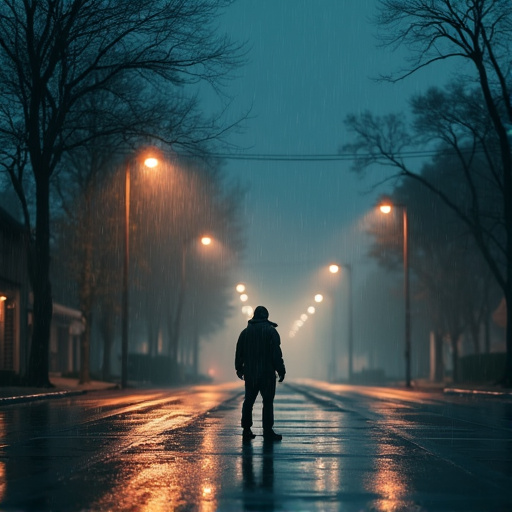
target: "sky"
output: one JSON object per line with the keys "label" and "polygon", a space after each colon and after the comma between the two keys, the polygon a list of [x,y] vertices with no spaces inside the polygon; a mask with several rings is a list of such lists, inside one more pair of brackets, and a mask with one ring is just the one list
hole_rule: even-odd
{"label": "sky", "polygon": [[[442,85],[445,80],[445,71],[433,68],[395,84],[375,80],[380,75],[403,67],[403,54],[378,47],[377,29],[371,20],[376,14],[377,0],[238,0],[225,12],[220,25],[234,40],[247,41],[248,53],[247,60],[225,91],[232,99],[230,114],[234,120],[250,108],[250,116],[243,124],[243,130],[230,137],[237,153],[272,155],[334,155],[352,138],[343,125],[347,114],[369,110],[377,114],[407,111],[408,98],[432,85]],[[371,274],[372,266],[366,255],[368,241],[361,226],[364,218],[374,209],[377,197],[386,190],[372,186],[380,179],[379,171],[363,178],[351,172],[351,161],[277,161],[227,160],[226,176],[248,188],[242,206],[247,245],[242,262],[233,273],[233,279],[246,285],[250,306],[265,305],[269,310],[271,319],[279,324],[284,356],[290,371],[297,376],[324,377],[332,319],[333,306],[340,332],[346,331],[346,273],[338,276],[335,284],[327,281],[325,270],[330,262],[352,265],[355,291],[360,294]],[[234,313],[223,330],[204,340],[202,366],[204,371],[214,370],[219,379],[231,378],[235,343],[239,333],[246,325],[237,293],[233,291]],[[322,305],[295,338],[289,338],[290,329],[318,292],[327,293],[329,288],[334,295],[334,303]]]}

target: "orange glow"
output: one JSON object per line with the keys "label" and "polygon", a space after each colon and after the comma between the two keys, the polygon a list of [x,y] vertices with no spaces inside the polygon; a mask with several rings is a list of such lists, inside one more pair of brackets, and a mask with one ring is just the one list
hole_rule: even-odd
{"label": "orange glow", "polygon": [[339,266],[336,264],[331,264],[329,267],[329,271],[334,274],[335,273],[339,272]]}
{"label": "orange glow", "polygon": [[384,204],[379,207],[379,208],[381,212],[385,214],[389,214],[391,211],[392,210],[392,206],[389,204]]}
{"label": "orange glow", "polygon": [[206,236],[205,236],[201,238],[201,243],[206,246],[210,245],[212,243],[212,239],[210,237]]}
{"label": "orange glow", "polygon": [[144,165],[149,168],[153,168],[157,167],[159,163],[157,158],[153,157],[149,157],[144,160]]}

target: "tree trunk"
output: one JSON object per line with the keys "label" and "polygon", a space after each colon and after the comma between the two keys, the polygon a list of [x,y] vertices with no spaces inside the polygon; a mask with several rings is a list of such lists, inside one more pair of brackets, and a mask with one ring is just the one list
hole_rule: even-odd
{"label": "tree trunk", "polygon": [[80,384],[84,384],[90,382],[90,343],[92,324],[92,315],[90,312],[86,313],[83,312],[85,320],[85,328],[80,338],[80,378],[79,380]]}
{"label": "tree trunk", "polygon": [[154,357],[158,354],[158,325],[151,316],[148,312],[147,319],[148,317],[147,325],[148,347],[148,352],[149,356]]}
{"label": "tree trunk", "polygon": [[512,279],[507,284],[507,289],[508,293],[506,297],[506,310],[507,314],[506,329],[506,354],[505,371],[501,381],[502,384],[507,387],[512,387]]}
{"label": "tree trunk", "polygon": [[458,347],[459,335],[452,334],[454,335],[450,335],[451,342],[452,348],[452,374],[453,382],[455,383],[459,381],[459,374],[458,361],[459,357],[458,352]]}
{"label": "tree trunk", "polygon": [[110,311],[104,311],[100,320],[100,330],[103,340],[103,354],[102,375],[103,381],[109,381],[111,378],[111,357],[114,338],[114,321],[112,312]]}
{"label": "tree trunk", "polygon": [[49,239],[50,235],[49,190],[49,179],[43,176],[36,180],[36,230],[34,250],[30,256],[33,293],[33,332],[31,344],[27,377],[27,383],[32,386],[43,387],[52,387],[49,378],[49,346],[53,304],[49,275],[50,259]]}
{"label": "tree trunk", "polygon": [[491,315],[489,309],[486,309],[485,315],[484,318],[484,339],[485,353],[488,354],[490,353],[490,338],[491,340],[490,331],[490,325]]}
{"label": "tree trunk", "polygon": [[169,345],[168,350],[169,356],[173,364],[177,364],[178,354],[177,337],[174,331],[175,323],[173,318],[169,315],[168,328]]}
{"label": "tree trunk", "polygon": [[194,331],[193,338],[193,364],[192,362],[193,370],[193,374],[195,379],[197,380],[199,376],[199,337],[197,333],[197,329],[195,333]]}
{"label": "tree trunk", "polygon": [[83,241],[85,250],[79,294],[80,300],[80,308],[86,321],[85,329],[80,339],[80,351],[81,355],[80,366],[80,383],[83,384],[90,382],[90,339],[92,327],[92,308],[94,291],[93,290],[93,283],[94,279],[92,267],[93,267],[93,252],[92,227],[90,201],[90,194],[86,193],[86,198],[84,228],[82,231]]}
{"label": "tree trunk", "polygon": [[443,382],[444,378],[444,369],[443,346],[443,337],[441,333],[435,330],[434,335],[435,359],[435,367],[434,382]]}
{"label": "tree trunk", "polygon": [[470,331],[473,344],[473,350],[475,354],[480,354],[480,324],[472,318],[472,320],[470,324]]}

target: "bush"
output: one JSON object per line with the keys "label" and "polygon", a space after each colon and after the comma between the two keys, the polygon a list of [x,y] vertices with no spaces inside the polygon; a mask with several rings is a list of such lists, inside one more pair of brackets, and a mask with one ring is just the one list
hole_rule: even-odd
{"label": "bush", "polygon": [[464,382],[487,383],[491,382],[495,383],[503,376],[505,369],[505,365],[506,353],[490,353],[488,354],[474,354],[461,357],[459,363],[460,381]]}

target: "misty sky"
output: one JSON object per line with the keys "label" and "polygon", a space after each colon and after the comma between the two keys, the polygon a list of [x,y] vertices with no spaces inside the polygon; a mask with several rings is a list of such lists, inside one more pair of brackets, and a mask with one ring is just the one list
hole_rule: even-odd
{"label": "misty sky", "polygon": [[[238,78],[229,83],[227,91],[234,100],[230,110],[234,118],[251,107],[250,117],[244,124],[244,132],[230,138],[243,154],[335,154],[343,144],[351,140],[342,123],[347,114],[368,109],[379,114],[407,110],[407,98],[433,84],[443,85],[445,77],[435,76],[436,68],[396,84],[378,82],[373,78],[403,66],[402,56],[377,47],[376,28],[371,22],[377,2],[372,0],[238,0],[223,16],[223,27],[235,40],[248,40],[248,63],[238,71]],[[233,278],[247,284],[251,305],[264,304],[270,309],[272,319],[278,323],[289,372],[301,365],[299,352],[308,358],[315,343],[323,344],[330,328],[330,313],[320,311],[305,331],[292,340],[288,335],[293,322],[325,283],[321,278],[322,268],[333,260],[353,265],[357,290],[368,276],[365,239],[360,228],[361,219],[371,210],[383,188],[371,191],[371,184],[378,181],[378,174],[371,175],[364,181],[350,171],[350,161],[285,162],[229,160],[226,167],[227,175],[249,188],[243,206],[247,245],[245,257]],[[237,313],[223,330],[207,341],[202,368],[214,367],[220,372],[232,373],[232,351],[238,335],[247,320]],[[337,308],[342,308],[343,295],[341,290]],[[234,292],[234,305],[239,306]]]}

